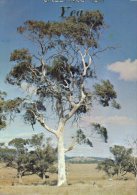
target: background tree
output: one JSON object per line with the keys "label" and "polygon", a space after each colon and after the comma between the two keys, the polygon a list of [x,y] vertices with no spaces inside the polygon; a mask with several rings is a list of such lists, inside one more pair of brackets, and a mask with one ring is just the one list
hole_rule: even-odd
{"label": "background tree", "polygon": [[137,192],[137,152],[136,154],[137,150],[137,139],[135,139],[132,144],[133,149],[135,149],[135,154],[133,154],[130,160],[131,165],[130,170],[131,173],[135,176],[136,188],[136,194]]}
{"label": "background tree", "polygon": [[16,153],[15,149],[7,148],[9,147],[5,146],[5,143],[0,143],[0,162],[5,163],[6,163],[6,166],[12,166],[12,163],[15,157]]}
{"label": "background tree", "polygon": [[16,155],[15,155],[13,160],[12,163],[12,167],[16,168],[17,170],[17,175],[19,179],[19,183],[22,183],[22,176],[24,176],[25,172],[30,170],[27,169],[29,164],[29,160],[27,159],[29,159],[28,148],[27,149],[28,140],[21,138],[16,138],[12,140],[8,143],[8,145],[13,147],[16,151]]}
{"label": "background tree", "polygon": [[107,174],[110,178],[116,174],[114,160],[110,159],[107,159],[103,161],[98,163],[97,168],[98,170],[103,171]]}
{"label": "background tree", "polygon": [[4,105],[5,103],[4,98],[6,94],[5,92],[0,91],[0,129],[4,128],[6,125],[4,111]]}
{"label": "background tree", "polygon": [[128,141],[129,146],[131,147],[133,151],[133,155],[132,155],[130,160],[131,164],[131,171],[135,177],[136,181],[137,184],[137,138],[135,138],[131,141]]}
{"label": "background tree", "polygon": [[[23,49],[14,50],[11,54],[10,60],[15,65],[7,76],[8,83],[22,88],[23,84],[25,84],[29,96],[26,97],[22,105],[26,112],[24,116],[26,122],[29,122],[33,126],[38,122],[43,128],[56,136],[58,145],[58,186],[66,183],[65,160],[65,151],[69,150],[64,148],[64,131],[66,123],[71,119],[76,120],[83,114],[87,113],[93,105],[93,101],[99,101],[102,106],[106,107],[112,104],[112,107],[119,108],[119,104],[117,104],[115,100],[117,96],[113,86],[108,80],[92,85],[91,80],[96,77],[93,62],[93,58],[99,53],[108,49],[108,47],[101,49],[99,45],[99,39],[104,27],[104,16],[98,11],[86,11],[80,16],[74,16],[66,18],[64,20],[57,22],[48,22],[28,20],[21,26],[17,29],[19,33],[23,35],[33,43],[33,48],[27,49],[23,48]],[[52,127],[49,126],[47,120],[48,116],[52,111],[52,115],[56,116],[57,123]],[[87,141],[87,144],[92,145],[91,141]]]}
{"label": "background tree", "polygon": [[131,163],[130,159],[131,161],[132,149],[130,148],[125,148],[124,146],[120,146],[116,145],[112,147],[110,147],[110,151],[113,155],[113,159],[107,159],[104,161],[99,163],[97,167],[97,169],[105,171],[108,174],[106,175],[112,176],[117,175],[119,177],[126,175],[129,172],[131,172]]}
{"label": "background tree", "polygon": [[55,163],[57,159],[57,153],[56,148],[53,148],[51,144],[50,139],[47,139],[46,144],[44,141],[44,135],[42,134],[37,134],[39,135],[34,135],[30,140],[30,146],[35,149],[31,151],[30,150],[29,157],[29,170],[36,174],[43,179],[44,182],[45,180],[45,178],[49,176],[45,175],[49,172],[50,173],[56,173],[57,171],[55,165]]}
{"label": "background tree", "polygon": [[51,140],[52,139],[47,139],[47,141],[45,141],[44,136],[43,134],[35,134],[37,135],[33,135],[31,139],[16,138],[10,141],[6,147],[4,143],[0,143],[0,162],[4,162],[6,166],[14,168],[17,170],[17,176],[19,179],[19,183],[22,183],[22,177],[26,175],[29,175],[36,174],[40,177],[41,177],[44,182],[46,177],[50,177],[46,174],[51,173],[57,173],[57,170],[55,165],[57,157],[57,152],[56,148],[52,147]]}

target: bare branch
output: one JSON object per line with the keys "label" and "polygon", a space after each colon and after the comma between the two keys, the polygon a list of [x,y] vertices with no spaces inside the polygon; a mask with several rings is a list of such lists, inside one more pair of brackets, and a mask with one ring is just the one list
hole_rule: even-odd
{"label": "bare branch", "polygon": [[86,76],[87,68],[88,70],[88,65],[86,65],[85,58],[87,54],[87,50],[84,55],[82,53],[79,48],[78,52],[79,52],[82,59],[83,69],[83,76]]}
{"label": "bare branch", "polygon": [[92,54],[92,57],[98,55],[96,54],[101,53],[109,49],[115,49],[115,47],[109,47],[109,46],[105,48],[97,51]]}
{"label": "bare branch", "polygon": [[48,126],[45,121],[43,116],[42,115],[38,116],[37,115],[34,111],[30,110],[28,111],[32,112],[35,117],[35,118],[41,125],[42,126],[48,131],[52,133],[57,136],[57,135],[56,131]]}
{"label": "bare branch", "polygon": [[75,139],[74,141],[73,139],[73,141],[69,146],[66,150],[65,148],[65,153],[70,151],[74,149],[78,144]]}

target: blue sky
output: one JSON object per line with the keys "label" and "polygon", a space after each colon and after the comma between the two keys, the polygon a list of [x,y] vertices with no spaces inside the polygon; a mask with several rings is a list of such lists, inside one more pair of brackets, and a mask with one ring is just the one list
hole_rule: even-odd
{"label": "blue sky", "polygon": [[[99,78],[102,79],[109,79],[114,85],[118,95],[118,100],[122,107],[119,111],[109,108],[105,109],[98,106],[90,113],[82,119],[81,124],[85,126],[88,129],[92,120],[93,121],[100,122],[108,128],[109,137],[108,144],[103,144],[97,137],[94,141],[95,149],[90,149],[86,146],[80,146],[68,155],[72,155],[103,156],[109,156],[108,148],[113,144],[126,144],[128,139],[137,137],[137,62],[137,24],[136,20],[137,16],[137,1],[125,0],[124,1],[118,0],[104,0],[104,2],[98,3],[93,3],[92,1],[88,0],[83,3],[70,3],[68,0],[63,3],[46,3],[42,0],[0,0],[0,78],[0,89],[7,91],[8,95],[12,98],[19,94],[23,95],[22,91],[14,87],[8,85],[3,82],[6,75],[12,67],[9,61],[10,54],[15,48],[29,47],[29,42],[16,33],[16,28],[19,26],[25,21],[29,19],[38,20],[60,20],[60,6],[70,6],[72,11],[73,9],[80,10],[80,9],[87,10],[100,10],[104,15],[105,21],[108,26],[101,38],[100,43],[101,47],[111,46],[115,46],[116,50],[111,50],[101,54],[95,61],[96,70]],[[38,125],[35,132],[28,126],[24,125],[23,121],[19,118],[17,118],[14,123],[10,124],[5,130],[0,132],[0,141],[7,141],[18,136],[27,137],[32,135],[33,133],[37,133],[44,130]],[[66,131],[66,142],[69,142],[70,131]],[[68,125],[67,129],[74,129]]]}

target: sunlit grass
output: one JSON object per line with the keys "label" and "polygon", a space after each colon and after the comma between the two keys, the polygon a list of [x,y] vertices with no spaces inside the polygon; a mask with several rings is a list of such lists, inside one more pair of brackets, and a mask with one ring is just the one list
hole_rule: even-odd
{"label": "sunlit grass", "polygon": [[[129,179],[125,181],[123,180],[110,180],[106,177],[104,173],[100,172],[99,172],[95,169],[96,165],[86,164],[71,164],[69,165],[68,166],[68,184],[69,185],[60,187],[45,185],[42,184],[42,180],[37,176],[36,175],[23,177],[23,181],[24,183],[23,185],[19,185],[16,176],[16,170],[9,168],[1,168],[0,171],[0,195],[135,195],[135,182],[133,177],[129,175],[128,177]],[[57,177],[58,176],[54,175],[49,179],[47,179],[47,183],[54,183],[55,180],[56,182]]]}

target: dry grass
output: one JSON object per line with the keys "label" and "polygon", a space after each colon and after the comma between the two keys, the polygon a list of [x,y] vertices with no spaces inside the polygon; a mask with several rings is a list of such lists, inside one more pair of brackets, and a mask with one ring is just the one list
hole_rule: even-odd
{"label": "dry grass", "polygon": [[[68,175],[68,186],[63,186],[59,188],[55,186],[43,185],[41,179],[35,175],[31,176],[27,176],[23,178],[23,185],[19,185],[16,176],[16,170],[10,168],[0,168],[0,195],[135,195],[135,182],[133,177],[129,176],[129,179],[125,181],[121,180],[117,180],[109,181],[107,177],[102,173],[99,172],[95,169],[96,165],[88,164],[69,164],[71,165],[67,165],[69,170]],[[54,175],[49,179],[47,179],[47,183],[55,183],[57,177],[58,176]],[[0,167],[4,166],[0,165]]]}

